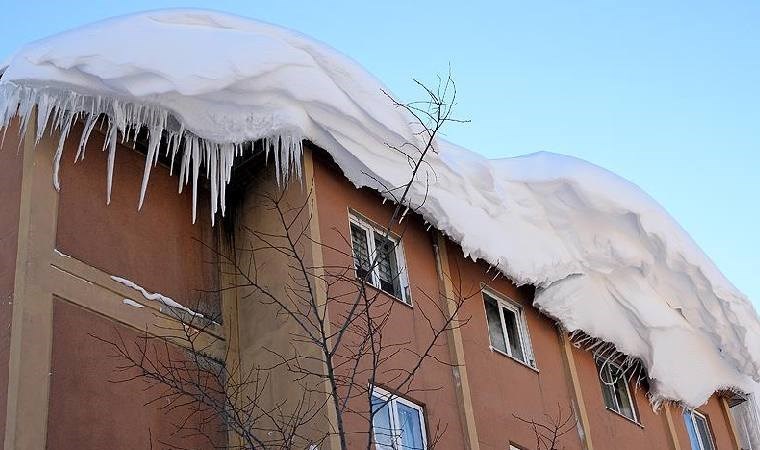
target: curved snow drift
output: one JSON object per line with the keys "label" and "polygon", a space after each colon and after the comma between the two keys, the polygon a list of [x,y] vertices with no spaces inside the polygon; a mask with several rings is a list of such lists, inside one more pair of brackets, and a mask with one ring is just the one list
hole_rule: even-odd
{"label": "curved snow drift", "polygon": [[[212,212],[224,207],[224,189],[229,180],[233,158],[246,141],[266,139],[283,176],[299,171],[301,139],[308,139],[328,151],[356,186],[400,185],[410,178],[406,157],[386,147],[416,140],[408,118],[385,97],[382,84],[345,56],[296,32],[235,16],[199,10],[166,10],[110,19],[29,44],[10,59],[0,82],[0,126],[6,126],[15,114],[28,121],[36,105],[39,123],[60,129],[64,140],[73,120],[81,117],[87,120],[80,153],[99,113],[111,117],[107,145],[112,173],[116,141],[146,126],[151,135],[143,185],[145,190],[163,132],[169,134],[169,151],[181,169],[181,183],[193,182],[194,191],[203,161],[212,185]],[[697,407],[716,390],[729,388],[753,391],[753,379],[760,379],[760,320],[747,299],[728,281],[665,210],[633,184],[601,168],[575,158],[545,153],[492,161],[457,146],[439,140],[437,153],[429,155],[429,170],[413,188],[409,202],[417,207],[425,196],[427,178],[431,189],[420,211],[426,219],[461,244],[466,254],[488,261],[516,282],[537,285],[536,305],[568,328],[614,343],[620,351],[642,360],[652,378],[652,402],[669,399]]]}

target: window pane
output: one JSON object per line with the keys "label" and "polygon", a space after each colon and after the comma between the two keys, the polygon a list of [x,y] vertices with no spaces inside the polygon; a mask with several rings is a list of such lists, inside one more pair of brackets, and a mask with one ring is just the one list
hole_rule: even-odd
{"label": "window pane", "polygon": [[507,308],[503,308],[503,311],[506,329],[508,334],[509,342],[512,356],[515,358],[525,362],[525,358],[522,346],[522,340],[515,312]]}
{"label": "window pane", "polygon": [[[358,278],[365,278],[369,270],[370,261],[366,231],[360,227],[354,224],[351,224],[351,233],[354,258],[354,262]],[[371,282],[373,281],[367,277],[367,281]]]}
{"label": "window pane", "polygon": [[374,236],[376,250],[378,255],[377,266],[381,289],[395,296],[400,297],[401,293],[399,278],[399,273],[395,250],[395,243],[376,232],[375,231]]}
{"label": "window pane", "polygon": [[373,424],[374,436],[377,450],[394,450],[393,445],[393,432],[391,424],[388,403],[383,399],[373,395],[372,400],[372,409],[374,413],[373,420]]}
{"label": "window pane", "polygon": [[597,364],[601,369],[600,376],[600,380],[602,384],[602,390],[605,403],[606,406],[615,411],[619,411],[615,397],[615,386],[613,382],[614,378],[610,372],[609,365],[602,362]]}
{"label": "window pane", "polygon": [[497,305],[496,301],[484,294],[486,312],[490,338],[490,340],[492,347],[505,353],[506,353],[506,343],[503,334],[499,312],[499,308]]}
{"label": "window pane", "polygon": [[683,415],[685,424],[689,437],[692,450],[703,450],[701,446],[696,428],[694,422],[694,416],[690,410],[685,410]]}
{"label": "window pane", "polygon": [[619,368],[612,371],[616,379],[615,386],[615,394],[619,408],[619,413],[635,421],[635,416],[633,408],[630,401],[628,383],[625,374]]}
{"label": "window pane", "polygon": [[704,450],[714,450],[712,439],[707,422],[705,418],[698,415],[694,415],[697,431],[700,437]]}
{"label": "window pane", "polygon": [[406,450],[423,450],[423,443],[422,430],[419,410],[408,406],[402,403],[396,403],[398,416],[400,424],[401,449]]}

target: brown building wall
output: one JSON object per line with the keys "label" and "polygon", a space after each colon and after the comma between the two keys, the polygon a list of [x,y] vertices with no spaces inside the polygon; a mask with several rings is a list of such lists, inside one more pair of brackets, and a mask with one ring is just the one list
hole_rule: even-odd
{"label": "brown building wall", "polygon": [[[316,153],[314,168],[315,186],[321,238],[325,245],[324,263],[327,267],[348,268],[353,267],[351,252],[345,239],[349,236],[349,208],[354,210],[382,227],[386,226],[393,212],[390,202],[383,205],[381,199],[377,193],[368,189],[357,190],[338,172],[333,163],[321,153]],[[439,302],[439,286],[431,231],[427,232],[421,220],[410,214],[394,231],[403,235],[403,248],[406,259],[414,306],[410,307],[398,302],[393,306],[391,318],[383,333],[385,342],[406,342],[418,352],[422,353],[426,343],[431,341],[430,328],[422,313],[422,308],[432,318],[436,318],[436,309],[432,302]],[[436,426],[447,427],[444,437],[436,448],[443,449],[465,449],[464,438],[451,366],[435,363],[431,359],[424,364],[415,378],[415,392],[407,397],[425,408],[428,435],[434,436]],[[385,366],[413,367],[410,363],[412,359],[408,353],[403,353]],[[357,417],[349,416],[347,420],[347,429],[361,431],[366,429],[366,422]],[[439,341],[442,345],[435,350],[435,356],[445,362],[449,361],[446,337]],[[378,379],[378,384],[385,387],[392,387],[392,383],[381,374]],[[363,434],[350,442],[357,447],[367,438]],[[380,292],[380,302],[391,299],[384,293]],[[340,314],[340,307],[331,309],[331,315]],[[341,249],[346,254],[330,251],[330,247]],[[344,291],[349,292],[354,288],[346,286]]]}
{"label": "brown building wall", "polygon": [[[214,244],[216,230],[210,229],[205,191],[199,194],[198,224],[192,225],[189,194],[177,195],[177,177],[170,177],[165,167],[154,168],[142,212],[136,210],[145,157],[126,146],[118,150],[111,206],[105,206],[106,165],[101,136],[93,136],[84,161],[75,166],[71,163],[80,130],[73,131],[63,156],[56,246],[60,251],[108,273],[129,279],[152,291],[162,292],[178,301],[205,311],[219,312],[218,297],[203,298],[196,290],[214,288],[218,285],[215,260],[196,240]],[[533,431],[512,416],[540,419],[561,407],[566,414],[571,404],[571,383],[563,362],[562,349],[555,323],[532,307],[532,289],[516,287],[504,277],[492,282],[485,265],[466,259],[458,245],[448,242],[447,260],[453,283],[468,299],[460,316],[469,320],[461,333],[480,449],[505,449],[510,441],[530,449],[534,442]],[[144,448],[149,427],[155,442],[169,431],[171,419],[150,406],[145,407],[146,395],[136,384],[111,384],[114,367],[105,350],[88,333],[109,339],[120,333],[128,340],[135,338],[135,330],[56,297],[53,304],[53,331],[48,424],[48,448]],[[352,262],[345,238],[349,236],[348,213],[352,209],[384,227],[394,208],[389,204],[383,205],[377,192],[353,187],[324,153],[315,152],[313,171],[319,234],[322,240],[324,264],[328,267],[352,267]],[[415,215],[409,215],[394,231],[402,234],[414,306],[395,305],[386,333],[396,342],[407,342],[419,352],[430,339],[430,328],[422,312],[435,313],[441,287],[434,248],[435,236]],[[593,359],[586,351],[573,350],[590,425],[590,433],[596,449],[670,448],[664,414],[653,413],[643,391],[635,393],[641,427],[605,409]],[[438,449],[465,449],[466,435],[461,408],[469,408],[457,398],[457,380],[451,366],[429,361],[419,370],[410,400],[425,407],[428,434],[447,427]],[[0,219],[0,327],[10,330],[11,307],[2,299],[13,292],[22,155],[15,154],[14,134],[9,132],[0,155],[0,192],[4,193],[3,210],[12,212]],[[537,365],[536,371],[490,349],[482,297],[477,292],[483,282],[524,308]],[[719,400],[715,396],[701,409],[709,418],[718,449],[732,449],[729,431]],[[266,330],[250,328],[261,311],[240,309],[243,327],[250,327],[239,336],[254,341],[283,336],[283,329],[271,320]],[[0,406],[5,405],[8,349],[0,346]],[[682,450],[690,447],[681,415],[674,413],[674,424]],[[444,363],[451,362],[448,336],[442,337],[434,355]],[[579,433],[570,432],[563,440],[564,449],[581,449]],[[347,429],[363,431],[366,424],[357,417],[347,418]],[[406,365],[411,357],[400,355],[389,365]],[[329,251],[330,247],[340,248],[348,253]],[[392,383],[380,375],[379,384]],[[362,438],[353,438],[351,445],[360,443]],[[330,313],[341,313],[337,306]]]}
{"label": "brown building wall", "polygon": [[[177,195],[177,177],[170,177],[167,168],[160,165],[153,169],[144,208],[138,213],[137,204],[145,157],[133,149],[119,145],[111,205],[106,205],[106,153],[101,151],[103,137],[94,133],[87,147],[85,159],[74,165],[73,160],[80,131],[77,127],[68,139],[61,164],[61,190],[57,197],[59,207],[55,235],[55,249],[94,268],[131,280],[151,292],[159,292],[204,313],[218,315],[220,311],[218,295],[203,294],[198,291],[217,289],[218,268],[212,251],[208,251],[198,241],[215,246],[215,230],[211,229],[204,188],[200,193],[198,224],[193,225],[189,194]],[[116,369],[121,361],[112,357],[113,350],[95,338],[115,341],[122,338],[128,347],[135,344],[140,330],[123,325],[135,317],[129,305],[116,306],[128,311],[114,311],[112,296],[99,302],[97,288],[65,298],[55,296],[53,300],[52,335],[47,418],[47,447],[57,449],[148,448],[151,433],[154,448],[164,448],[166,442],[185,448],[215,448],[206,438],[187,438],[187,433],[172,434],[187,415],[187,409],[159,409],[168,405],[168,400],[147,404],[162,394],[161,387],[145,392],[146,384],[140,380],[114,384],[109,381],[125,377]],[[161,308],[129,289],[126,295],[146,303],[145,311]],[[35,152],[51,152],[54,139],[42,140]],[[217,445],[226,439],[226,434],[216,435],[218,423],[208,423]],[[165,320],[156,310],[150,325],[166,326]],[[90,283],[100,289],[113,283],[106,277]],[[184,350],[171,346],[170,355],[181,359]],[[46,358],[42,355],[25,355],[24,358]],[[90,305],[91,311],[74,303]],[[90,276],[86,270],[80,276]]]}
{"label": "brown building wall", "polygon": [[217,273],[214,254],[206,250],[201,242],[214,247],[216,242],[210,221],[207,189],[200,189],[198,195],[198,220],[192,224],[192,196],[189,188],[178,195],[178,175],[169,176],[169,169],[160,164],[152,169],[143,208],[138,212],[137,208],[146,156],[120,144],[117,149],[111,203],[106,206],[106,182],[107,152],[102,151],[104,136],[93,131],[83,160],[73,163],[82,126],[73,129],[65,147],[61,164],[61,185],[56,245],[58,250],[113,275],[133,281],[150,292],[159,292],[181,303],[213,315],[219,315],[218,296],[199,292],[215,289]]}
{"label": "brown building wall", "polygon": [[669,449],[669,433],[665,416],[663,411],[654,412],[644,390],[630,386],[640,424],[635,423],[620,415],[606,408],[604,401],[596,365],[592,355],[587,351],[573,347],[574,356],[590,422],[591,437],[595,448],[647,449]]}
{"label": "brown building wall", "polygon": [[[732,434],[721,405],[721,400],[717,395],[713,395],[707,403],[698,409],[699,412],[706,416],[718,450],[729,449],[736,449],[731,436]],[[685,449],[690,449],[689,443],[690,443],[682,413],[681,408],[673,408],[673,417],[678,438],[682,448]]]}
{"label": "brown building wall", "polygon": [[[120,325],[104,317],[79,307],[59,298],[54,298],[53,325],[53,346],[50,385],[47,448],[51,450],[86,449],[99,449],[127,450],[157,448],[214,448],[225,443],[225,432],[219,432],[218,424],[208,423],[201,427],[214,442],[202,435],[191,436],[190,432],[176,433],[175,422],[190,416],[188,427],[199,426],[208,413],[193,414],[195,406],[173,409],[168,416],[166,407],[170,406],[170,398],[152,402],[165,390],[161,385],[153,387],[143,380],[121,382],[137,374],[135,370],[121,371],[122,360],[110,357],[115,352],[108,344],[95,340],[92,336],[112,342],[122,339],[130,345],[138,341],[140,335],[138,331]],[[180,361],[184,354],[182,349],[170,345],[168,349],[173,360]]]}
{"label": "brown building wall", "polygon": [[[237,253],[239,269],[245,272],[245,276],[233,277],[228,281],[242,287],[228,294],[234,297],[236,321],[239,325],[235,336],[237,347],[232,349],[229,360],[240,378],[245,379],[256,373],[254,367],[262,368],[261,384],[249,383],[246,387],[247,398],[256,398],[256,407],[268,411],[278,411],[272,416],[283,417],[291,416],[301,418],[315,410],[314,415],[297,429],[298,435],[291,444],[293,448],[306,448],[325,439],[326,431],[333,429],[327,422],[333,418],[332,403],[323,408],[325,387],[321,378],[303,376],[294,369],[282,364],[283,359],[298,356],[298,366],[311,373],[322,374],[324,369],[319,349],[310,342],[304,342],[306,334],[298,324],[270,299],[270,295],[288,305],[292,311],[312,311],[305,307],[310,299],[305,291],[298,292],[308,300],[299,303],[296,285],[304,283],[303,273],[295,268],[297,262],[278,249],[289,249],[289,244],[285,238],[288,233],[272,200],[278,197],[287,222],[294,221],[290,234],[295,240],[297,235],[310,236],[311,227],[317,227],[316,221],[309,221],[309,210],[298,211],[306,202],[307,192],[299,183],[288,183],[284,193],[275,181],[274,166],[270,166],[251,176],[251,181],[238,208],[235,235],[235,246],[239,249],[256,248],[255,254],[241,250]],[[307,267],[314,267],[314,250],[308,237],[299,240],[297,251]],[[255,436],[266,439],[266,430],[274,430],[283,425],[271,423],[269,418],[261,416],[254,431]],[[338,448],[328,440],[319,446],[326,449]],[[260,289],[249,286],[253,279]],[[251,231],[267,234],[263,238]],[[304,398],[305,390],[313,394]]]}
{"label": "brown building wall", "polygon": [[[488,265],[465,258],[458,244],[447,241],[448,262],[453,283],[465,297],[474,294],[484,285],[522,306],[527,322],[537,366],[536,370],[491,350],[482,296],[477,294],[468,299],[460,314],[469,321],[461,330],[478,439],[480,449],[505,449],[510,442],[526,448],[535,447],[535,436],[530,427],[515,419],[514,414],[526,419],[543,419],[546,413],[556,417],[559,406],[566,415],[572,407],[572,381],[563,361],[563,352],[556,323],[532,306],[533,292],[531,287],[518,288],[503,276],[492,282],[494,272],[487,273]],[[605,408],[595,362],[589,352],[572,347],[572,354],[576,367],[585,409],[588,415],[591,441],[595,449],[669,449],[672,439],[663,410],[653,411],[644,388],[632,388],[639,424],[635,423]],[[370,189],[356,189],[342,175],[336,165],[323,153],[316,152],[315,183],[322,241],[329,247],[334,246],[348,252],[342,255],[325,249],[325,264],[348,268],[352,263],[346,240],[349,235],[348,219],[349,209],[354,210],[382,227],[386,225],[394,207],[382,204],[381,197]],[[410,215],[401,226],[394,224],[394,231],[404,235],[403,244],[415,306],[411,308],[402,305],[394,310],[390,326],[393,333],[414,343],[423,343],[426,325],[418,313],[424,293],[433,296],[439,293],[432,236],[418,217]],[[464,448],[464,427],[456,412],[461,406],[457,403],[450,371],[427,366],[419,375],[419,386],[439,386],[434,395],[419,393],[409,398],[426,408],[428,427],[439,420],[449,426],[440,448]],[[717,397],[713,396],[701,410],[709,417],[718,449],[733,449],[728,425]],[[673,419],[681,450],[691,448],[679,410],[674,410]],[[584,445],[578,431],[571,431],[562,440],[562,449],[581,449]],[[364,425],[357,420],[348,427]]]}
{"label": "brown building wall", "polygon": [[0,332],[0,435],[4,435],[6,419],[6,410],[9,364],[9,352],[13,303],[14,285],[16,266],[21,188],[21,182],[23,163],[23,153],[19,151],[21,138],[17,121],[14,121],[5,132],[5,139],[0,152]]}
{"label": "brown building wall", "polygon": [[[505,449],[510,441],[525,448],[532,448],[535,444],[535,435],[530,427],[516,419],[513,415],[544,422],[546,413],[557,418],[560,407],[565,418],[572,410],[571,387],[565,372],[558,332],[554,322],[539,313],[532,305],[532,288],[519,288],[503,277],[493,281],[494,271],[486,275],[487,266],[465,258],[459,246],[451,243],[449,255],[454,285],[461,283],[463,292],[476,294],[483,283],[501,295],[521,305],[526,319],[537,368],[533,369],[513,359],[491,350],[483,299],[479,293],[468,300],[462,314],[469,319],[469,323],[462,331],[473,404],[481,449]],[[565,436],[561,443],[566,449],[580,449],[581,445],[577,432],[573,431]]]}

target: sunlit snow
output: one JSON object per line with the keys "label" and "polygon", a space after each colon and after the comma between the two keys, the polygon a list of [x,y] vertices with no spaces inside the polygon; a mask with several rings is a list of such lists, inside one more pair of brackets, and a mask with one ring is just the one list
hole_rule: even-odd
{"label": "sunlit snow", "polygon": [[[9,59],[0,83],[0,126],[18,114],[26,124],[37,106],[37,121],[60,131],[62,144],[74,120],[84,120],[85,130],[76,157],[81,157],[98,113],[111,117],[105,149],[109,152],[107,198],[110,194],[117,142],[128,140],[143,126],[150,132],[140,205],[144,201],[152,165],[157,161],[161,132],[169,139],[169,157],[179,166],[181,186],[190,182],[197,203],[197,180],[203,168],[210,180],[212,213],[224,212],[225,194],[234,156],[250,141],[264,139],[281,178],[300,174],[301,141],[307,139],[328,151],[355,186],[399,186],[411,177],[407,157],[387,147],[418,140],[409,117],[385,96],[382,84],[350,59],[324,45],[292,31],[235,16],[199,10],[167,10],[114,18],[26,45]],[[635,185],[610,172],[582,160],[546,152],[495,161],[441,140],[413,187],[408,201],[424,218],[461,245],[466,255],[487,261],[517,283],[537,285],[535,305],[570,331],[582,330],[592,337],[613,343],[621,351],[642,361],[651,379],[652,403],[672,399],[697,407],[718,389],[755,390],[751,378],[760,379],[760,320],[751,305],[661,206]],[[151,299],[166,302],[166,298],[116,278]],[[494,139],[510,139],[494,130]]]}

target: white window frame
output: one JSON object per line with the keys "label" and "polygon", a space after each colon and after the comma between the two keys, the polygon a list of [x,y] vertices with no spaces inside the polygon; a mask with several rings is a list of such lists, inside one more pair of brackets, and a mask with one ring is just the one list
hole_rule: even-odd
{"label": "white window frame", "polygon": [[364,230],[367,238],[368,254],[371,262],[374,258],[376,247],[374,233],[377,233],[391,241],[394,245],[394,251],[399,272],[398,277],[398,281],[400,288],[400,297],[386,291],[382,289],[379,274],[379,266],[375,264],[368,281],[372,286],[397,299],[408,306],[412,306],[412,301],[406,263],[401,239],[389,232],[387,232],[374,225],[352,210],[349,214],[349,234],[355,274],[358,279],[358,273],[356,273],[356,255],[354,254],[353,239],[351,232],[350,225],[354,225]]}
{"label": "white window frame", "polygon": [[[706,429],[708,434],[707,438],[711,440],[709,448],[717,449],[715,442],[709,419],[706,415],[700,412],[695,409],[689,409],[691,416],[691,424],[694,430],[698,440],[697,445],[699,446],[699,450],[708,450],[703,441],[703,437],[699,433],[699,429],[694,418],[696,416],[697,416],[704,420],[706,425]],[[694,444],[693,442],[690,444]],[[688,435],[688,429],[687,432]]]}
{"label": "white window frame", "polygon": [[[387,403],[393,436],[393,446],[395,450],[401,448],[400,420],[398,416],[398,408],[395,406],[399,403],[411,408],[417,410],[419,414],[420,430],[423,443],[423,449],[427,449],[427,437],[426,426],[423,407],[412,402],[406,399],[393,394],[379,387],[372,386],[372,395],[379,398]],[[373,419],[373,434],[375,433],[374,424],[374,416]],[[373,440],[377,441],[376,435]]]}
{"label": "white window frame", "polygon": [[[522,307],[504,296],[490,289],[484,287],[481,289],[482,295],[487,296],[496,301],[498,307],[502,333],[506,346],[506,352],[496,348],[491,340],[490,328],[488,322],[487,310],[485,309],[485,296],[483,299],[484,312],[486,315],[486,324],[489,340],[489,346],[491,350],[508,357],[520,363],[535,369],[537,368],[526,319]],[[515,314],[518,332],[520,336],[521,346],[525,361],[513,356],[504,316],[504,307]]]}
{"label": "white window frame", "polygon": [[[631,392],[630,385],[627,379],[625,379],[625,393],[631,408],[633,418],[629,417],[622,412],[615,393],[613,392],[612,398],[615,403],[615,408],[610,407],[605,400],[605,406],[610,410],[621,416],[638,424],[639,423],[638,412],[634,402],[634,398]],[[609,359],[605,360],[606,361],[597,360],[600,370],[599,375],[601,388],[605,390],[608,384],[602,377],[602,371],[615,369],[621,373],[624,371],[621,365]],[[617,384],[613,384],[613,388],[617,388]],[[612,375],[610,372],[610,378]]]}

